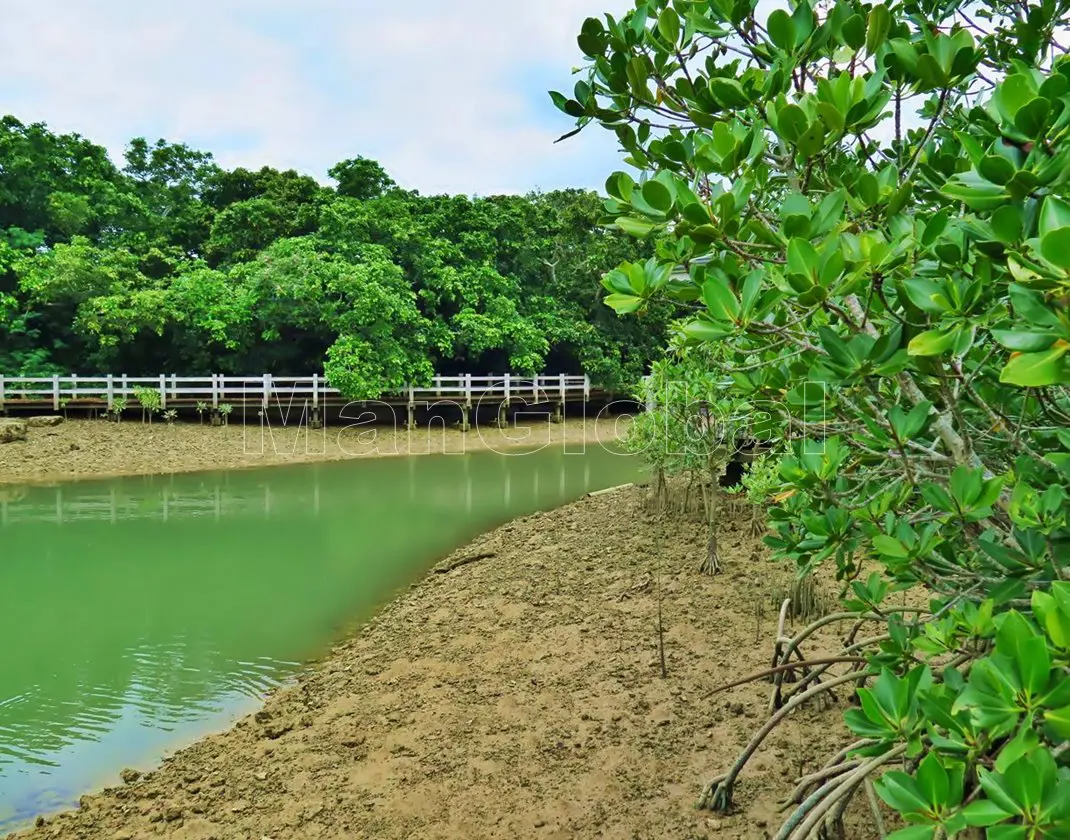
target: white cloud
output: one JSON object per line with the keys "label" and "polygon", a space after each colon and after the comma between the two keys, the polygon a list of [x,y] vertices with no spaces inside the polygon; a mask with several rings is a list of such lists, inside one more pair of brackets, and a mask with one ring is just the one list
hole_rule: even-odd
{"label": "white cloud", "polygon": [[44,121],[56,130],[76,131],[106,145],[117,158],[130,136],[165,137],[214,152],[223,165],[294,167],[322,178],[332,162],[359,154],[379,159],[400,184],[427,192],[490,192],[600,184],[618,160],[612,136],[596,128],[562,145],[551,142],[571,125],[549,105],[545,87],[570,85],[569,68],[580,59],[574,38],[584,17],[630,5],[622,0],[455,0],[451,3],[417,0],[385,4],[354,0],[185,0],[181,4],[130,0],[7,0],[0,37],[0,109],[27,121]]}

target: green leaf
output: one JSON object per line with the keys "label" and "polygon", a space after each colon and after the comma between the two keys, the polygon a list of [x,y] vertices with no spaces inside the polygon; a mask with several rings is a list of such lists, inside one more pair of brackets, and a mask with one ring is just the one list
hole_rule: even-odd
{"label": "green leaf", "polygon": [[812,157],[823,149],[825,138],[825,130],[819,121],[815,120],[809,124],[807,128],[799,137],[796,143],[798,150],[807,158]]}
{"label": "green leaf", "polygon": [[1013,739],[1004,744],[1000,751],[994,766],[997,772],[1004,773],[1015,762],[1031,750],[1036,749],[1039,745],[1039,739],[1034,730],[1029,726],[1021,726]]}
{"label": "green leaf", "polygon": [[1060,339],[1048,350],[1040,352],[1014,354],[1000,373],[1000,382],[1023,387],[1042,387],[1070,382],[1070,370],[1063,360],[1070,347],[1066,341]]}
{"label": "green leaf", "polygon": [[1024,330],[1005,330],[993,329],[991,334],[997,343],[1006,348],[1013,351],[1029,353],[1047,350],[1054,344],[1058,337],[1047,332]]}
{"label": "green leaf", "polygon": [[829,354],[833,361],[844,367],[853,368],[857,367],[857,361],[851,353],[846,342],[830,328],[822,326],[818,329],[821,345]]}
{"label": "green leaf", "polygon": [[619,217],[614,222],[619,229],[627,235],[641,239],[647,237],[655,229],[655,225],[648,221],[630,217]]}
{"label": "green leaf", "polygon": [[873,538],[872,543],[874,547],[880,554],[898,559],[904,559],[909,557],[909,552],[905,545],[896,538],[886,535],[881,534]]}
{"label": "green leaf", "polygon": [[841,35],[845,43],[854,50],[859,50],[866,42],[866,19],[861,15],[856,13],[850,16],[844,23],[841,30]]}
{"label": "green leaf", "polygon": [[683,334],[693,340],[701,342],[713,342],[722,340],[732,335],[731,325],[726,324],[721,326],[702,320],[694,320],[684,325],[682,329]]}
{"label": "green leaf", "polygon": [[1008,289],[1010,301],[1016,315],[1033,325],[1058,329],[1062,329],[1063,325],[1057,315],[1052,312],[1041,293],[1017,284],[1011,284]]}
{"label": "green leaf", "polygon": [[866,53],[872,55],[877,52],[878,48],[884,44],[891,26],[891,16],[887,7],[883,3],[873,7],[869,14],[866,38]]}
{"label": "green leaf", "polygon": [[982,158],[978,170],[979,174],[992,183],[999,185],[1007,184],[1017,173],[1017,169],[1013,163],[1003,156],[990,154]]}
{"label": "green leaf", "polygon": [[583,54],[589,57],[594,58],[602,54],[605,48],[605,30],[601,21],[596,18],[587,18],[582,25],[581,32],[576,40]]}
{"label": "green leaf", "polygon": [[1006,244],[1016,244],[1021,240],[1023,227],[1022,209],[1014,205],[1006,205],[997,209],[990,218],[990,223],[997,239]]}
{"label": "green leaf", "polygon": [[682,214],[685,219],[695,225],[709,225],[712,219],[706,206],[698,202],[694,202],[684,206],[681,211]]}
{"label": "green leaf", "polygon": [[809,124],[808,118],[802,108],[795,104],[789,103],[782,108],[777,115],[778,125],[778,132],[783,139],[790,143],[796,143],[801,135],[805,132]]}
{"label": "green leaf", "polygon": [[912,356],[934,356],[942,354],[952,347],[958,334],[956,329],[932,329],[919,334],[908,343],[908,353]]}
{"label": "green leaf", "polygon": [[949,208],[945,208],[934,215],[926,224],[920,242],[925,247],[929,247],[937,240],[947,227],[951,212]]}
{"label": "green leaf", "polygon": [[756,270],[747,275],[742,287],[740,315],[744,318],[749,318],[753,310],[760,293],[762,280],[762,274],[761,270]]}
{"label": "green leaf", "polygon": [[1055,196],[1049,196],[1044,199],[1040,214],[1038,229],[1042,237],[1057,230],[1070,227],[1070,204]]}
{"label": "green leaf", "polygon": [[641,308],[644,302],[642,298],[625,294],[613,293],[605,297],[604,303],[619,314],[625,314],[634,312]]}
{"label": "green leaf", "polygon": [[919,813],[927,810],[928,802],[919,790],[915,779],[905,773],[898,771],[888,771],[874,783],[878,794],[889,806],[902,813]]}
{"label": "green leaf", "polygon": [[917,785],[920,793],[926,797],[928,803],[932,805],[949,805],[954,804],[947,801],[950,793],[950,785],[948,773],[935,753],[929,752],[919,764],[916,774]]}
{"label": "green leaf", "polygon": [[1032,595],[1032,606],[1034,613],[1041,622],[1055,648],[1070,649],[1070,611],[1063,610],[1055,597],[1048,593],[1037,590]]}
{"label": "green leaf", "polygon": [[1014,118],[1014,124],[1016,128],[1029,138],[1038,138],[1043,134],[1046,126],[1050,109],[1050,104],[1048,100],[1040,97],[1035,97],[1020,107]]}
{"label": "green leaf", "polygon": [[732,109],[743,108],[750,104],[750,100],[743,89],[739,82],[733,79],[714,77],[709,80],[710,93],[718,104],[725,109]]}
{"label": "green leaf", "polygon": [[733,322],[737,321],[740,311],[740,303],[731,288],[723,281],[715,277],[711,277],[703,284],[702,295],[711,315],[715,320]]}
{"label": "green leaf", "polygon": [[791,52],[796,45],[797,34],[795,24],[791,16],[784,10],[778,8],[771,13],[767,22],[767,29],[771,39],[776,46],[787,52]]}
{"label": "green leaf", "polygon": [[815,275],[819,262],[819,257],[814,247],[809,241],[799,238],[794,238],[789,242],[787,250],[787,264],[789,271],[808,277],[812,280]]}
{"label": "green leaf", "polygon": [[954,201],[962,202],[972,209],[977,210],[992,210],[1009,201],[1009,196],[1003,187],[984,178],[974,171],[953,175],[940,190],[941,194]]}
{"label": "green leaf", "polygon": [[968,825],[978,827],[984,827],[991,826],[1009,819],[1014,815],[1008,812],[992,801],[985,799],[980,799],[969,804],[963,809],[962,813]]}
{"label": "green leaf", "polygon": [[657,23],[658,32],[669,44],[675,47],[679,39],[681,31],[680,23],[680,19],[676,11],[669,7],[666,7],[659,16]]}
{"label": "green leaf", "polygon": [[625,202],[629,201],[635,185],[634,181],[628,173],[624,172],[615,172],[606,180],[606,192],[611,196]]}
{"label": "green leaf", "polygon": [[1034,97],[1038,91],[1035,83],[1031,76],[1020,73],[1016,73],[1009,76],[998,85],[995,95],[995,102],[997,107],[1006,120],[1013,122],[1015,116],[1020,108]]}
{"label": "green leaf", "polygon": [[657,180],[648,180],[642,185],[641,192],[646,203],[659,212],[665,214],[671,210],[673,203],[673,197],[669,190],[664,184]]}
{"label": "green leaf", "polygon": [[1047,260],[1065,271],[1070,271],[1070,227],[1057,229],[1046,234],[1041,237],[1041,252]]}
{"label": "green leaf", "polygon": [[1050,709],[1045,711],[1044,716],[1045,723],[1061,738],[1070,740],[1070,705],[1057,709]]}

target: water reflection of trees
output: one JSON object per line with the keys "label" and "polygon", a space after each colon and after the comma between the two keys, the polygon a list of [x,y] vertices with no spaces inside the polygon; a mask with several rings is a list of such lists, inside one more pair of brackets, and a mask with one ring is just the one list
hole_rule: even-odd
{"label": "water reflection of trees", "polygon": [[[48,522],[61,525],[89,521],[117,523],[143,519],[165,522],[180,518],[269,517],[279,510],[310,505],[318,514],[323,492],[324,472],[306,467],[301,482],[264,480],[262,471],[255,474],[261,479],[250,483],[240,479],[236,473],[212,474],[214,479],[190,480],[189,476],[127,478],[108,482],[93,481],[45,486],[0,487],[0,527],[29,522]],[[359,482],[346,485],[345,499],[366,504],[396,504],[403,494],[411,501],[419,498],[421,505],[443,506],[456,511],[458,495],[467,510],[506,491],[510,496],[519,471],[532,485],[521,490],[521,498],[531,493],[537,498],[547,491],[565,493],[564,483],[569,471],[559,452],[554,461],[555,469],[549,471],[546,456],[538,452],[531,456],[508,456],[501,458],[503,486],[485,482],[485,473],[473,470],[470,456],[441,456],[434,470],[420,470],[417,463],[433,459],[406,458],[405,494],[398,493],[397,483]],[[436,480],[445,472],[456,472],[443,487],[434,480],[420,488],[429,471]],[[513,462],[517,457],[540,460],[542,469],[522,469],[532,461],[522,461],[520,471]],[[540,476],[545,482],[549,472],[555,473],[540,491]],[[590,462],[585,465],[589,479]],[[553,478],[562,486],[554,487]]]}

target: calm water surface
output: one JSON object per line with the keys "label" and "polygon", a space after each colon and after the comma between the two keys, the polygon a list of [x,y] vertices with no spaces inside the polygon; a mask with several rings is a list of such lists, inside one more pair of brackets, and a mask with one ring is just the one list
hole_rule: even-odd
{"label": "calm water surface", "polygon": [[585,492],[634,480],[638,469],[632,459],[592,446],[583,454],[566,454],[559,447],[521,455],[488,453],[372,459],[340,463],[0,489],[0,717],[0,829],[8,829],[33,815],[73,804],[80,794],[116,780],[120,768],[151,765],[161,754],[250,711],[265,694],[452,549],[504,520],[575,499]]}

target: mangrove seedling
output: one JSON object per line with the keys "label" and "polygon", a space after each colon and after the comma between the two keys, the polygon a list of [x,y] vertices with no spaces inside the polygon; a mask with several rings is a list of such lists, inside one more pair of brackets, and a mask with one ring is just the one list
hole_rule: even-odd
{"label": "mangrove seedling", "polygon": [[198,414],[200,423],[202,426],[204,421],[204,416],[208,409],[208,404],[204,401],[198,401],[196,404],[196,410]]}
{"label": "mangrove seedling", "polygon": [[121,417],[123,412],[127,406],[127,400],[123,396],[114,398],[111,406],[108,411],[113,417],[115,422],[121,422]]}
{"label": "mangrove seedling", "polygon": [[158,390],[145,387],[135,387],[134,394],[142,409],[142,423],[146,422],[146,416],[148,419],[148,423],[151,424],[153,414],[161,410],[162,402],[162,395]]}
{"label": "mangrove seedling", "polygon": [[168,426],[173,426],[177,418],[178,414],[177,409],[170,409],[163,412],[163,416]]}
{"label": "mangrove seedling", "polygon": [[229,417],[233,410],[233,406],[228,403],[223,403],[219,405],[219,412],[222,417],[224,427],[229,425]]}

